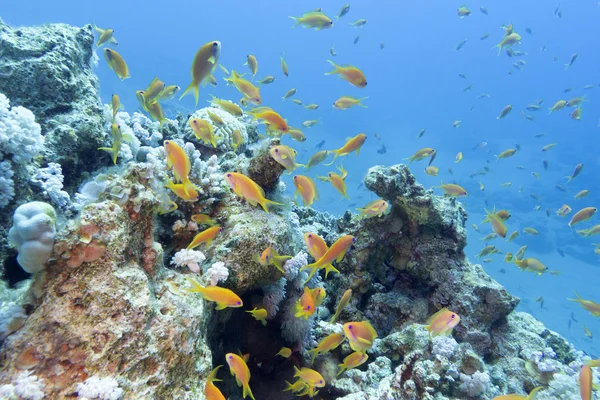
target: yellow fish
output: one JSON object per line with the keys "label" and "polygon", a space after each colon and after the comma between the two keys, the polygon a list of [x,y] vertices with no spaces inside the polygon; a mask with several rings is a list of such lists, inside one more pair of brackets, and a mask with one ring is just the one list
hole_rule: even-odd
{"label": "yellow fish", "polygon": [[206,214],[193,214],[191,218],[192,221],[198,223],[198,224],[211,225],[215,225],[216,221],[212,219]]}
{"label": "yellow fish", "polygon": [[320,373],[312,369],[304,367],[299,370],[294,365],[294,369],[295,373],[294,376],[300,379],[306,383],[310,386],[317,387],[323,387],[327,384],[324,379]]}
{"label": "yellow fish", "polygon": [[349,96],[342,96],[333,103],[333,107],[338,110],[345,110],[350,108],[354,106],[359,106],[364,108],[368,107],[363,104],[360,102],[369,98],[367,97],[360,98],[356,98]]}
{"label": "yellow fish", "polygon": [[523,259],[515,258],[514,262],[521,271],[529,271],[534,273],[538,275],[542,275],[544,273],[548,271],[548,267],[546,267],[543,263],[538,260],[534,258],[527,258]]}
{"label": "yellow fish", "polygon": [[510,148],[512,149],[508,149],[502,152],[498,155],[496,155],[498,161],[501,159],[507,158],[513,156],[517,151],[516,149]]}
{"label": "yellow fish", "polygon": [[167,178],[167,182],[164,186],[169,189],[178,197],[185,201],[192,202],[199,200],[199,193],[193,188],[188,188],[188,193],[185,192],[184,184],[176,184]]}
{"label": "yellow fish", "polygon": [[335,68],[331,71],[324,74],[327,75],[339,75],[343,79],[347,81],[354,86],[359,88],[363,88],[367,86],[367,81],[365,76],[363,72],[358,68],[354,66],[350,65],[339,66],[329,59],[328,62]]}
{"label": "yellow fish", "polygon": [[228,172],[224,175],[226,181],[234,191],[236,195],[245,199],[253,206],[260,204],[264,211],[268,213],[269,212],[268,207],[271,205],[275,205],[282,206],[283,204],[266,199],[264,190],[250,178],[242,174],[234,172]]}
{"label": "yellow fish", "polygon": [[118,95],[114,94],[111,97],[112,118],[113,123],[115,120],[116,115],[119,109],[123,107],[122,106],[120,103],[120,99]]}
{"label": "yellow fish", "polygon": [[212,371],[208,377],[205,386],[204,393],[207,400],[224,400],[226,399],[219,389],[212,382],[219,381],[223,381],[216,378],[217,371],[223,366],[221,364],[214,369]]}
{"label": "yellow fish", "polygon": [[256,253],[253,257],[253,261],[254,261],[264,266],[273,265],[280,271],[285,274],[283,267],[284,263],[292,258],[291,256],[281,256],[271,247],[267,247],[260,255]]}
{"label": "yellow fish", "polygon": [[598,209],[594,207],[586,207],[577,212],[572,218],[568,224],[570,228],[571,227],[580,222],[586,221],[590,219],[597,211]]}
{"label": "yellow fish", "polygon": [[285,358],[289,358],[291,356],[292,352],[292,350],[291,349],[286,347],[282,347],[278,353],[276,354]]}
{"label": "yellow fish", "polygon": [[329,151],[334,154],[333,160],[329,163],[324,165],[328,166],[332,165],[335,161],[337,157],[341,156],[345,156],[355,151],[358,156],[360,149],[363,145],[367,137],[364,133],[360,133],[354,137],[348,139],[346,143],[340,149]]}
{"label": "yellow fish", "polygon": [[160,126],[162,126],[167,120],[164,116],[163,110],[161,105],[157,102],[150,104],[146,103],[146,109],[150,115],[153,120],[158,121],[160,122]]}
{"label": "yellow fish", "polygon": [[487,216],[486,218],[490,223],[494,232],[500,237],[505,238],[507,233],[507,228],[505,224],[503,219],[498,216],[494,209],[492,213],[487,210],[485,210]]}
{"label": "yellow fish", "polygon": [[314,314],[316,309],[312,295],[310,290],[305,285],[304,290],[302,295],[298,300],[295,305],[295,318],[302,318],[307,319]]}
{"label": "yellow fish", "polygon": [[284,58],[285,53],[284,55],[283,53],[281,57],[280,56],[280,61],[282,72],[287,78],[289,75],[289,69],[287,63]]}
{"label": "yellow fish", "polygon": [[186,291],[190,292],[196,292],[201,294],[204,299],[216,303],[216,309],[221,310],[228,307],[235,308],[243,307],[243,303],[240,297],[232,291],[228,289],[216,286],[212,286],[202,287],[197,281],[192,278],[187,278],[188,282],[193,286]]}
{"label": "yellow fish", "polygon": [[330,151],[326,150],[321,150],[314,154],[309,160],[305,167],[307,170],[315,166],[324,161],[327,156],[329,155]]}
{"label": "yellow fish", "polygon": [[198,105],[199,90],[199,86],[210,78],[217,65],[221,50],[221,43],[218,41],[212,41],[203,45],[197,52],[193,61],[191,70],[192,82],[181,95],[180,99],[184,97],[188,92],[194,94],[195,98],[195,105]]}
{"label": "yellow fish", "polygon": [[224,78],[227,83],[232,84],[236,87],[238,91],[244,95],[248,102],[255,105],[261,105],[262,101],[259,89],[249,81],[245,79],[236,71],[232,69],[230,77]]}
{"label": "yellow fish", "polygon": [[568,299],[568,300],[580,303],[580,305],[588,311],[594,316],[596,317],[600,317],[600,304],[590,300],[586,300],[582,299],[575,291],[575,294],[577,298],[575,299]]}
{"label": "yellow fish", "polygon": [[498,55],[500,55],[502,50],[506,47],[510,47],[516,44],[520,43],[521,39],[520,35],[516,33],[512,33],[510,34],[505,36],[500,43],[493,47],[493,48],[498,47]]}
{"label": "yellow fish", "polygon": [[350,235],[346,235],[340,237],[326,252],[321,258],[317,259],[314,263],[303,266],[300,270],[311,269],[311,272],[308,279],[310,279],[318,269],[322,269],[331,264],[333,261],[340,262],[355,241],[354,237]]}
{"label": "yellow fish", "polygon": [[256,400],[255,399],[252,392],[249,386],[249,382],[251,375],[246,363],[243,358],[233,353],[227,353],[225,357],[230,369],[231,374],[236,377],[236,381],[238,384],[238,386],[242,386],[243,390],[242,397],[245,399],[249,395],[252,400]]}
{"label": "yellow fish", "polygon": [[312,356],[311,362],[314,363],[315,358],[320,354],[326,353],[333,350],[339,346],[344,340],[344,335],[339,333],[334,333],[329,335],[323,339],[319,342],[316,348],[308,351]]}
{"label": "yellow fish", "polygon": [[117,75],[119,79],[123,80],[129,78],[130,78],[129,70],[127,65],[121,55],[114,50],[107,48],[106,47],[103,51],[109,67]]}
{"label": "yellow fish", "polygon": [[[304,240],[308,250],[309,254],[316,260],[320,259],[329,249],[326,243],[320,236],[315,233],[309,232],[304,234]],[[329,272],[333,272],[340,273],[337,269],[330,264],[329,264],[324,267],[326,272],[325,275],[327,279],[327,277]],[[309,278],[312,277],[312,273]]]}
{"label": "yellow fish", "polygon": [[173,169],[176,182],[180,182],[184,184],[184,191],[188,196],[191,190],[196,189],[189,179],[189,175],[191,168],[191,164],[183,148],[182,148],[176,143],[166,139],[163,144],[165,150],[167,154],[167,169]]}
{"label": "yellow fish", "polygon": [[436,154],[436,150],[432,148],[424,148],[420,150],[419,150],[414,154],[410,157],[406,159],[409,160],[409,164],[413,162],[414,161],[419,161],[424,159],[430,157],[434,156]]}
{"label": "yellow fish", "polygon": [[347,171],[341,166],[337,168],[341,174],[338,174],[334,172],[329,172],[327,177],[318,176],[318,178],[322,181],[326,182],[330,182],[335,189],[341,194],[343,199],[344,197],[350,199],[349,195],[347,193],[347,186],[345,182],[345,178],[347,177]]}
{"label": "yellow fish", "polygon": [[156,77],[151,81],[151,82],[144,92],[144,100],[146,105],[155,103],[160,96],[160,94],[164,91],[165,83]]}
{"label": "yellow fish", "polygon": [[361,322],[348,322],[344,324],[343,329],[345,335],[349,342],[350,347],[357,352],[365,352],[371,348],[375,339],[379,336],[368,320],[366,320]]}
{"label": "yellow fish", "polygon": [[94,23],[93,27],[96,32],[100,35],[99,38],[98,42],[96,43],[96,47],[99,47],[106,43],[111,43],[117,45],[119,45],[117,41],[114,37],[114,29],[104,29],[97,27]]}
{"label": "yellow fish", "polygon": [[215,148],[217,147],[216,140],[217,138],[214,133],[214,130],[211,124],[204,120],[196,118],[191,118],[189,121],[189,125],[193,132],[196,138],[206,144],[211,144]]}
{"label": "yellow fish", "polygon": [[447,194],[453,197],[467,197],[468,195],[467,191],[465,189],[458,185],[454,184],[444,184],[442,181],[441,186],[440,186],[436,188],[441,188]]}
{"label": "yellow fish", "polygon": [[157,100],[158,101],[165,100],[169,100],[173,98],[177,92],[181,89],[179,86],[175,85],[169,85],[164,88],[164,89],[160,94]]}
{"label": "yellow fish", "polygon": [[384,215],[389,213],[388,206],[389,208],[389,203],[382,199],[378,199],[369,203],[362,208],[357,208],[357,210],[361,212],[361,217],[367,217],[365,218],[376,217],[374,216],[380,217]]}
{"label": "yellow fish", "polygon": [[493,400],[534,400],[537,393],[538,392],[544,388],[540,386],[535,388],[530,392],[528,396],[521,395],[515,394],[503,395],[495,397]]}
{"label": "yellow fish", "polygon": [[294,27],[302,25],[304,27],[309,28],[313,28],[318,31],[323,29],[327,29],[333,27],[333,21],[323,13],[319,11],[309,12],[304,14],[300,17],[294,17],[290,16],[289,18],[294,19],[295,23]]}
{"label": "yellow fish", "polygon": [[240,145],[244,144],[244,140],[242,135],[240,131],[236,129],[232,133],[232,146],[235,152],[237,152]]}
{"label": "yellow fish", "polygon": [[266,319],[268,315],[268,314],[265,308],[257,309],[256,307],[252,310],[246,311],[246,312],[251,314],[257,321],[260,321],[263,326],[267,326],[267,322]]}
{"label": "yellow fish", "polygon": [[425,170],[426,174],[430,176],[437,176],[439,171],[439,168],[434,166],[429,166],[425,168]]}
{"label": "yellow fish", "polygon": [[455,313],[451,311],[446,308],[443,308],[430,317],[427,321],[427,325],[425,327],[430,334],[430,336],[445,335],[450,336],[454,327],[457,326],[460,321],[460,317]]}
{"label": "yellow fish", "polygon": [[594,385],[593,380],[593,374],[591,368],[587,365],[583,365],[580,370],[579,379],[580,390],[581,400],[592,400],[592,390]]}
{"label": "yellow fish", "polygon": [[195,235],[192,241],[187,247],[188,251],[192,249],[199,246],[200,244],[205,243],[207,248],[209,247],[218,234],[222,231],[222,227],[218,225],[209,228]]}
{"label": "yellow fish", "polygon": [[303,166],[302,164],[296,163],[295,158],[297,154],[296,150],[284,145],[278,145],[270,148],[269,152],[272,157],[276,162],[285,167],[287,171],[291,173],[295,169],[298,167]]}
{"label": "yellow fish", "polygon": [[352,289],[347,289],[344,293],[339,302],[335,312],[329,322],[334,323],[339,316],[342,310],[349,302],[351,298],[352,294]]}
{"label": "yellow fish", "polygon": [[258,62],[255,56],[253,55],[247,55],[247,60],[245,64],[243,65],[247,65],[250,70],[252,74],[252,75],[253,80],[258,71]]}
{"label": "yellow fish", "polygon": [[310,207],[314,201],[319,199],[319,194],[317,190],[316,186],[314,182],[310,177],[302,175],[295,175],[293,178],[294,184],[296,188],[296,192],[294,194],[294,198],[299,194],[302,198],[304,207]]}
{"label": "yellow fish", "polygon": [[97,149],[100,150],[105,151],[112,155],[113,164],[116,165],[117,157],[122,145],[123,138],[122,133],[120,127],[116,122],[111,125],[111,132],[113,140],[113,144],[111,148],[105,147],[101,147]]}
{"label": "yellow fish", "polygon": [[460,152],[456,155],[455,162],[456,163],[460,162],[463,158],[463,154],[464,153]]}
{"label": "yellow fish", "polygon": [[345,371],[360,366],[368,360],[368,355],[364,353],[360,352],[355,352],[345,357],[342,363],[337,365],[340,367],[340,371],[338,372],[337,376],[341,375]]}

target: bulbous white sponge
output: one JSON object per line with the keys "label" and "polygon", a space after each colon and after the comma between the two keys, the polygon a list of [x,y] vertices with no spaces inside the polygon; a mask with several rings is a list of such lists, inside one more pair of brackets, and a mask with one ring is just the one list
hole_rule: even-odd
{"label": "bulbous white sponge", "polygon": [[55,233],[56,214],[54,208],[49,204],[42,202],[29,202],[18,207],[13,216],[13,225],[9,231],[8,237],[12,244],[17,248],[18,252],[17,260],[20,266],[26,271],[30,273],[36,273],[44,270],[44,265],[47,261],[52,253],[54,243]]}

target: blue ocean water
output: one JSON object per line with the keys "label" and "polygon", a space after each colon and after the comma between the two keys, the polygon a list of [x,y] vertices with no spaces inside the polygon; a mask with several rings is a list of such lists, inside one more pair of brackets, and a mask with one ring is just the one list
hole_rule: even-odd
{"label": "blue ocean water", "polygon": [[[496,238],[492,243],[505,253],[528,245],[527,257],[535,257],[560,275],[533,275],[503,262],[504,254],[496,254],[483,268],[522,301],[518,309],[529,312],[593,356],[599,356],[598,338],[586,338],[582,324],[595,333],[600,331],[600,321],[566,298],[572,298],[575,290],[584,298],[598,301],[598,255],[594,254],[594,237],[582,238],[567,226],[568,218],[556,217],[555,210],[568,203],[574,211],[599,204],[600,186],[598,182],[600,115],[597,104],[600,79],[600,3],[589,1],[536,2],[511,0],[503,2],[468,4],[473,14],[459,19],[456,9],[463,4],[448,1],[400,2],[390,0],[351,2],[351,11],[329,30],[291,29],[293,21],[289,18],[320,7],[331,17],[335,16],[344,2],[270,1],[239,2],[230,0],[215,2],[181,1],[170,5],[156,1],[112,1],[95,2],[30,0],[26,3],[3,3],[0,18],[14,26],[61,22],[79,26],[93,22],[102,27],[115,29],[119,52],[128,63],[132,78],[121,82],[107,66],[101,53],[98,68],[103,103],[109,103],[111,94],[117,93],[129,113],[139,109],[134,91],[145,88],[154,77],[185,88],[190,82],[190,66],[198,47],[211,40],[222,41],[221,65],[244,72],[247,53],[258,57],[260,77],[275,75],[275,83],[262,87],[263,104],[274,107],[293,127],[308,119],[319,119],[321,123],[305,131],[307,142],[283,141],[299,151],[298,162],[305,162],[316,151],[315,145],[325,139],[324,149],[340,148],[347,138],[363,131],[369,136],[358,157],[353,154],[341,159],[349,174],[346,180],[351,200],[344,200],[326,183],[318,183],[322,199],[313,207],[337,214],[363,205],[376,197],[359,186],[370,165],[399,163],[423,147],[433,147],[439,152],[433,164],[441,169],[437,178],[424,173],[427,160],[410,164],[420,183],[430,188],[443,181],[461,184],[470,194],[462,200],[469,213],[469,244],[466,251],[471,261],[485,244],[479,240],[492,230],[482,223],[485,208],[510,209],[509,232],[519,229],[522,234],[510,244]],[[328,58],[340,64],[354,64],[365,72],[369,84],[362,90],[336,77],[323,75],[330,69]],[[498,56],[493,46],[501,41],[508,23],[522,36],[522,43],[514,49],[527,53],[519,57]],[[218,86],[201,89],[199,108],[207,104],[209,94],[236,101],[242,96],[222,80],[223,74],[217,69]],[[569,117],[572,107],[549,115],[547,109],[557,101],[586,95],[579,122]],[[366,107],[340,111],[330,105],[341,95],[364,97]],[[290,88],[297,88],[296,98],[322,106],[312,112],[280,98]],[[170,113],[194,109],[192,95],[165,107]],[[523,119],[519,112],[541,98],[543,110],[528,113],[536,120]],[[494,155],[519,143],[521,149],[515,156],[497,162]],[[565,179],[579,162],[585,164],[582,173],[568,185]],[[287,79],[280,71],[279,58],[284,53],[291,72]],[[352,28],[348,23],[363,17],[369,22],[362,28]],[[502,120],[495,119],[508,103],[514,110]],[[583,189],[591,190],[588,197],[575,201],[574,194]],[[528,236],[521,231],[527,226],[539,230],[539,236]],[[323,175],[333,169],[320,165],[311,175]],[[599,222],[596,217],[575,227],[585,229]],[[580,56],[566,72],[565,65],[575,52]],[[469,177],[486,166],[491,170],[484,176]],[[526,63],[520,71],[511,65],[521,58]],[[293,187],[290,176],[283,177],[291,195]],[[556,142],[556,148],[542,153],[541,147]],[[454,164],[456,153],[464,152],[464,161]],[[480,141],[489,143],[482,149],[472,150]],[[554,187],[563,184],[568,190],[565,194]],[[481,5],[489,10],[488,16],[479,11]],[[456,119],[462,121],[457,129],[451,126]],[[422,138],[416,139],[421,129],[427,129]],[[329,55],[332,44],[338,56]],[[535,299],[543,296],[543,308]],[[507,189],[500,185],[505,182],[513,183]],[[596,85],[594,89],[584,90],[585,85]],[[466,38],[462,50],[455,49]],[[545,171],[541,160],[549,161]],[[477,223],[480,233],[470,227]],[[477,98],[485,92],[490,98]],[[387,152],[379,154],[383,144]],[[480,191],[479,180],[486,186]]]}

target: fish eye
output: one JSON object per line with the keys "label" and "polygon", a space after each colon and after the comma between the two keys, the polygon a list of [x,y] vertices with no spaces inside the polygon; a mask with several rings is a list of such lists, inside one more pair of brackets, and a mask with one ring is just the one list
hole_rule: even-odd
{"label": "fish eye", "polygon": [[231,356],[227,357],[231,360],[234,358]]}
{"label": "fish eye", "polygon": [[229,173],[228,172],[227,177],[231,177],[231,174]]}
{"label": "fish eye", "polygon": [[239,301],[235,304],[240,305],[241,305],[241,302]]}
{"label": "fish eye", "polygon": [[308,307],[307,305],[307,310],[310,310],[311,308],[310,304]]}
{"label": "fish eye", "polygon": [[356,238],[353,238],[352,240],[353,244],[356,240]]}
{"label": "fish eye", "polygon": [[349,329],[353,329],[353,325],[349,325],[348,327]]}
{"label": "fish eye", "polygon": [[320,380],[319,383],[322,384],[323,382],[323,380]]}
{"label": "fish eye", "polygon": [[275,148],[275,152],[278,152],[278,150],[279,149]]}
{"label": "fish eye", "polygon": [[451,317],[453,320],[455,318],[455,314],[452,314]]}
{"label": "fish eye", "polygon": [[212,46],[213,45],[214,46],[218,46],[218,42],[213,42]]}

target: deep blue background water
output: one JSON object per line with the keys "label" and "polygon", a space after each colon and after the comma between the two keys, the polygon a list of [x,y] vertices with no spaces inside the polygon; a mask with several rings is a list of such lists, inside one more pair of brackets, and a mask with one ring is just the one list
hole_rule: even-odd
{"label": "deep blue background water", "polygon": [[[31,0],[27,2],[3,2],[0,18],[14,26],[60,22],[78,25],[94,22],[101,27],[115,29],[119,52],[128,63],[132,78],[122,82],[108,68],[101,53],[97,72],[100,78],[103,102],[108,102],[112,93],[118,93],[130,113],[138,108],[134,90],[145,88],[156,75],[167,83],[187,87],[190,81],[190,65],[199,46],[213,39],[222,41],[221,63],[228,68],[244,71],[245,55],[254,54],[260,63],[258,76],[275,75],[275,83],[262,87],[263,102],[281,113],[293,127],[308,119],[320,119],[323,123],[305,131],[308,140],[301,144],[284,140],[300,151],[299,162],[305,162],[313,153],[315,144],[326,139],[325,148],[340,148],[346,138],[364,131],[369,137],[359,156],[351,155],[343,159],[351,200],[339,201],[340,195],[324,183],[319,183],[321,199],[314,208],[339,213],[374,200],[373,195],[357,187],[372,164],[397,164],[424,146],[439,150],[434,165],[441,167],[438,178],[425,175],[425,160],[410,167],[426,188],[453,180],[471,193],[463,202],[469,213],[469,244],[466,251],[472,261],[484,244],[479,239],[491,230],[481,223],[485,206],[509,209],[513,215],[508,222],[509,231],[532,226],[541,232],[537,238],[522,234],[514,243],[492,242],[504,252],[515,251],[522,245],[529,245],[528,256],[535,257],[562,274],[538,276],[522,272],[502,261],[504,255],[496,255],[484,269],[522,300],[519,309],[533,313],[549,327],[568,337],[577,347],[599,356],[598,338],[585,338],[581,323],[600,335],[600,322],[568,299],[576,289],[582,296],[600,302],[598,260],[591,244],[599,239],[578,237],[567,225],[567,220],[556,216],[554,211],[567,202],[574,210],[599,204],[599,87],[584,91],[583,86],[600,83],[600,10],[597,1],[562,1],[562,19],[553,15],[557,2],[511,1],[467,4],[474,14],[461,20],[455,11],[462,2],[433,1],[404,3],[390,0],[352,2],[350,13],[329,30],[290,29],[294,22],[290,18],[321,6],[333,18],[344,2],[266,1],[243,2],[230,0],[216,2],[180,1],[168,6],[158,1],[111,1],[96,2]],[[359,66],[367,76],[369,86],[360,90],[333,76],[324,75],[330,68],[327,59]],[[501,41],[504,32],[500,27],[511,22],[524,39],[516,49],[527,52],[527,56],[510,58],[490,48]],[[565,109],[549,116],[547,110],[554,102],[587,94],[581,121],[572,120]],[[217,69],[218,87],[202,88],[199,106],[204,106],[209,93],[236,101],[242,96],[222,81],[223,74]],[[330,105],[341,95],[368,96],[366,109],[334,110]],[[322,108],[312,112],[280,98],[292,86],[298,89],[297,97],[305,103],[318,103]],[[555,189],[579,162],[585,168],[564,193]],[[543,98],[543,110],[531,113],[536,121],[523,120],[519,114],[525,106]],[[518,143],[523,147],[514,157],[496,162],[493,155]],[[192,95],[180,101],[174,100],[168,109],[193,109]],[[280,71],[279,57],[284,52],[291,72],[287,79]],[[500,121],[495,119],[506,104],[513,104],[513,112]],[[488,164],[491,173],[471,179],[468,175]],[[589,197],[575,201],[572,196],[582,189],[592,190]],[[369,22],[357,30],[347,24],[362,17]],[[576,51],[580,57],[567,72],[564,65]],[[379,133],[388,151],[384,155],[376,153],[382,144],[373,134]],[[521,72],[511,66],[519,57],[527,62]],[[555,142],[559,144],[549,152],[541,153],[541,146]],[[483,150],[470,150],[481,140],[490,143]],[[578,226],[581,230],[599,222],[597,217]],[[325,175],[329,169],[320,165],[311,174]],[[452,162],[460,150],[466,158],[459,164]],[[334,59],[328,54],[332,44],[338,55]],[[489,9],[488,17],[479,11],[481,4]],[[549,160],[548,172],[542,168],[542,159]],[[460,52],[455,47],[464,39],[468,39]],[[492,98],[476,99],[480,93],[489,93]],[[451,128],[454,120],[463,120],[459,128]],[[499,185],[508,180],[514,184],[507,189]],[[568,324],[572,312],[579,323]],[[471,223],[479,225],[481,234],[472,230]],[[415,138],[424,127],[427,133],[420,139]],[[534,300],[543,295],[544,308]],[[480,192],[478,181],[485,183],[485,192]],[[484,33],[490,33],[488,40],[479,40]],[[289,189],[293,187],[289,176],[285,177]],[[534,201],[529,194],[534,193],[542,200]],[[531,175],[534,171],[541,175],[539,181]],[[462,90],[471,83],[471,91]],[[532,211],[537,204],[542,211]]]}

